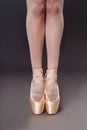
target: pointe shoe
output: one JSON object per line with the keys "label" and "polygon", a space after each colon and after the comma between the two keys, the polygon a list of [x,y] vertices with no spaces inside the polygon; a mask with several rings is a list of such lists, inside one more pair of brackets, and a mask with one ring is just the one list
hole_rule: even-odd
{"label": "pointe shoe", "polygon": [[[44,95],[45,101],[45,108],[47,113],[51,115],[52,114],[56,114],[58,111],[60,102],[60,98],[59,89],[57,81],[57,71],[54,69],[49,69],[51,70],[47,70],[45,75],[44,78],[45,93],[45,97]],[[50,87],[53,85],[57,85],[55,86],[56,88],[56,95],[52,97],[52,89],[53,89],[55,88],[51,88],[51,96],[50,93]],[[47,91],[47,88],[49,88],[49,91]],[[55,93],[54,89],[53,92]]]}
{"label": "pointe shoe", "polygon": [[[33,69],[33,78],[31,82],[30,93],[30,99],[29,97],[30,104],[32,111],[33,114],[42,114],[44,110],[44,92],[43,77],[43,72],[42,68],[40,69]],[[38,91],[39,90],[36,91],[37,90],[33,91],[35,90],[32,90],[37,88],[33,88],[36,87],[38,88],[36,89],[42,89]],[[38,96],[35,96],[36,95]]]}

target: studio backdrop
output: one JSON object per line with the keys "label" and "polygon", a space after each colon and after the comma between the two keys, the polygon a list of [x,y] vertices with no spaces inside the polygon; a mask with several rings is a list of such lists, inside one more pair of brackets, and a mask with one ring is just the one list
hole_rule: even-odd
{"label": "studio backdrop", "polygon": [[[25,71],[31,69],[30,53],[29,48],[26,31],[26,0],[0,0],[0,71]],[[86,70],[87,68],[87,13],[86,15],[87,9],[87,1],[85,0],[84,1],[80,0],[65,0],[64,5],[64,22],[65,20],[63,37],[61,43],[60,57],[59,64],[59,69],[62,70],[77,70],[77,69],[81,70]],[[46,47],[44,43],[43,60],[43,66],[47,67],[46,66]]]}

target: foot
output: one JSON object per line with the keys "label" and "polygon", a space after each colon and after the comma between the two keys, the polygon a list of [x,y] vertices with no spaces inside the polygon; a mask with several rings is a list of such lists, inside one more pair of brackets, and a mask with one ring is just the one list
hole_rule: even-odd
{"label": "foot", "polygon": [[44,83],[45,83],[45,108],[47,113],[50,114],[56,114],[58,111],[59,106],[60,102],[59,87],[58,88],[57,77],[57,70],[53,69],[48,70],[46,71]]}
{"label": "foot", "polygon": [[38,69],[34,69],[32,70],[33,72],[33,77],[31,83],[31,89],[30,87],[32,94],[32,96],[35,101],[40,101],[43,96],[44,92],[43,81],[43,72],[42,68]]}
{"label": "foot", "polygon": [[46,84],[45,83],[45,88],[48,98],[52,101],[56,100],[56,98],[57,98],[59,93],[59,89],[57,81],[57,69],[47,69],[45,76]]}
{"label": "foot", "polygon": [[42,68],[38,69],[33,69],[33,77],[31,82],[30,93],[30,98],[29,98],[32,111],[33,114],[42,114],[44,110],[44,92],[43,77],[43,72]]}

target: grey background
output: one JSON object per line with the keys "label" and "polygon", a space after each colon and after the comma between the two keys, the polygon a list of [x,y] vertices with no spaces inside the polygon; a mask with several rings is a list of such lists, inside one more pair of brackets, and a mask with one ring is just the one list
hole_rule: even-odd
{"label": "grey background", "polygon": [[[0,70],[3,71],[12,70],[16,71],[21,70],[23,71],[31,69],[30,54],[27,38],[26,33],[25,23],[26,13],[26,1],[24,0],[17,0],[13,1],[9,0],[8,1],[4,0],[0,0]],[[59,65],[59,69],[71,69],[86,68],[87,66],[87,57],[86,59],[87,51],[87,18],[86,14],[87,10],[87,4],[86,0],[83,1],[79,0],[65,0],[64,8],[65,28],[63,37],[61,45],[60,61]],[[44,45],[43,64],[43,66],[47,67],[46,66],[46,54],[45,43]]]}
{"label": "grey background", "polygon": [[[42,130],[46,129],[55,130],[87,130],[87,73],[87,18],[86,14],[87,10],[87,1],[75,0],[65,0],[64,9],[65,28],[61,44],[60,58],[59,62],[58,77],[59,89],[60,87],[61,100],[59,112],[58,114],[53,116],[47,115],[44,110],[44,115],[36,116],[31,113],[30,105],[28,100],[29,96],[29,92],[30,84],[32,78],[31,65],[29,48],[27,39],[25,26],[26,10],[26,0],[16,0],[14,1],[10,0],[6,1],[0,0],[0,130],[38,130]],[[44,43],[43,62],[43,66],[46,70],[46,47]]]}

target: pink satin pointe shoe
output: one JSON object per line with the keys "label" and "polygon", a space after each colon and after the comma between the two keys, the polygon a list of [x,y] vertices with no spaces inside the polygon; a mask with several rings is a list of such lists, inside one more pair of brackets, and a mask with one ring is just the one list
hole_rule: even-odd
{"label": "pink satin pointe shoe", "polygon": [[45,75],[44,78],[45,93],[45,97],[44,95],[45,99],[44,98],[45,102],[45,108],[47,113],[50,114],[56,114],[58,111],[59,106],[60,102],[60,98],[59,89],[57,81],[57,70],[55,69],[51,69],[47,70]]}
{"label": "pink satin pointe shoe", "polygon": [[33,114],[42,114],[44,110],[44,92],[43,77],[43,69],[41,68],[39,69],[35,69],[31,70],[33,71],[33,78],[31,82],[30,91],[30,99],[29,97],[30,104],[32,111]]}

